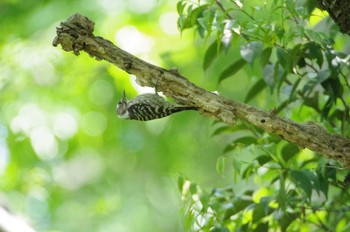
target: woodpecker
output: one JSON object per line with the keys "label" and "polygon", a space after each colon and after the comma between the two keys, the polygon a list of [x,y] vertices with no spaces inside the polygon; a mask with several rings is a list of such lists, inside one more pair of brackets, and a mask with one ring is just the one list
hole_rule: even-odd
{"label": "woodpecker", "polygon": [[150,93],[142,94],[130,100],[126,100],[125,92],[124,90],[122,99],[118,102],[117,107],[117,113],[119,118],[131,120],[146,121],[165,117],[177,112],[188,110],[197,110],[197,107],[189,106],[176,106],[171,103],[167,101],[156,93],[154,94]]}

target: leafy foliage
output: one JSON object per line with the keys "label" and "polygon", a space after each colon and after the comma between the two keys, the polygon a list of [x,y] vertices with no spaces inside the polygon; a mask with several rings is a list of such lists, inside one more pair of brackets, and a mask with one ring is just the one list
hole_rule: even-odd
{"label": "leafy foliage", "polygon": [[[334,24],[316,15],[320,12],[316,7],[315,1],[306,1],[282,0],[262,2],[258,1],[241,1],[237,0],[196,2],[183,0],[178,3],[178,26],[181,32],[193,28],[204,41],[210,41],[204,57],[203,70],[209,70],[219,62],[221,57],[231,57],[230,62],[219,71],[216,66],[218,84],[222,83],[243,73],[252,84],[246,92],[245,101],[267,107],[273,107],[275,112],[301,121],[314,120],[320,121],[330,131],[350,136],[350,87],[349,83],[350,67],[350,56],[334,48],[341,47],[340,34]],[[228,141],[222,155],[217,162],[217,171],[222,175],[232,176],[233,181],[228,187],[216,188],[208,193],[197,185],[193,192],[185,188],[194,184],[188,179],[184,182],[181,188],[185,206],[185,214],[187,229],[191,231],[280,231],[306,229],[331,231],[349,229],[350,213],[343,213],[349,209],[350,201],[347,181],[343,182],[347,172],[338,165],[306,150],[301,150],[294,145],[241,123],[232,128],[224,125],[217,126],[213,134],[217,137],[225,137]],[[265,101],[261,101],[258,96],[264,96]]]}
{"label": "leafy foliage", "polygon": [[[199,72],[200,63],[193,65],[199,55],[192,45],[192,37],[169,34],[169,23],[176,33],[176,1],[148,1],[140,5],[137,1],[103,1],[85,0],[69,1],[1,0],[0,5],[0,27],[2,32],[0,39],[0,215],[5,207],[14,215],[28,222],[37,231],[82,231],[86,232],[107,231],[148,231],[183,231],[183,226],[178,217],[180,205],[176,190],[176,174],[182,172],[199,180],[219,176],[216,172],[199,173],[193,167],[198,164],[204,169],[209,169],[217,158],[211,155],[219,148],[219,144],[211,143],[202,144],[210,133],[210,120],[190,112],[148,123],[130,122],[116,118],[115,106],[125,90],[129,99],[137,94],[128,74],[104,61],[96,61],[82,52],[79,57],[52,46],[56,26],[77,12],[95,21],[95,34],[101,36],[126,49],[131,48],[133,54],[168,68],[176,66],[183,72]],[[9,223],[6,217],[0,216],[0,232],[4,223]],[[160,19],[167,23],[165,30],[160,30]],[[192,127],[197,128],[184,135],[183,129]]]}

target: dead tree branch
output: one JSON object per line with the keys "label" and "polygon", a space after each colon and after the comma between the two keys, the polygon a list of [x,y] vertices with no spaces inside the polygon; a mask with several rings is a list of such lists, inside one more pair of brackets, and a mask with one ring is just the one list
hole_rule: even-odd
{"label": "dead tree branch", "polygon": [[69,18],[66,22],[62,22],[57,29],[57,35],[53,42],[54,47],[61,44],[63,50],[68,51],[73,51],[75,55],[79,55],[79,51],[84,51],[94,58],[101,60],[105,60],[115,65],[119,68],[127,72],[136,76],[139,83],[143,86],[155,87],[157,84],[157,90],[164,93],[168,97],[172,98],[179,104],[198,107],[201,114],[208,116],[214,117],[228,124],[234,124],[235,118],[246,121],[267,132],[278,135],[285,140],[295,144],[301,148],[307,148],[315,152],[321,153],[328,158],[334,159],[340,161],[345,168],[350,168],[350,139],[337,135],[331,135],[321,126],[315,123],[310,122],[305,124],[301,124],[290,120],[281,118],[270,112],[265,112],[254,107],[232,100],[223,97],[205,90],[195,85],[175,71],[168,70],[148,63],[130,54],[116,46],[111,42],[100,37],[93,35],[94,26],[94,22],[83,16],[76,14]]}

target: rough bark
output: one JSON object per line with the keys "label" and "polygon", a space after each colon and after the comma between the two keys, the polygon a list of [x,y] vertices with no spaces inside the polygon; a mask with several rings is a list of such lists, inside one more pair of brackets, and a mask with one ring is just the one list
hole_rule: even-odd
{"label": "rough bark", "polygon": [[343,33],[350,35],[350,18],[349,20],[350,14],[350,4],[349,0],[317,0],[318,4],[318,7],[323,10],[326,10],[339,27],[340,31]]}
{"label": "rough bark", "polygon": [[93,35],[94,23],[87,18],[78,14],[74,14],[66,22],[62,22],[57,29],[57,35],[53,42],[54,47],[61,44],[63,50],[68,51],[73,51],[75,55],[79,55],[80,51],[84,51],[99,60],[105,60],[115,65],[119,68],[127,72],[136,76],[139,84],[145,86],[153,87],[157,86],[157,90],[167,96],[174,99],[178,104],[198,107],[201,114],[214,117],[229,124],[234,124],[236,118],[246,121],[270,133],[278,135],[285,140],[295,144],[302,149],[307,148],[315,152],[321,153],[328,158],[334,159],[340,161],[345,168],[350,168],[350,139],[337,135],[330,134],[321,126],[315,123],[311,122],[303,124],[279,117],[271,112],[265,112],[254,107],[232,100],[220,96],[197,86],[190,82],[176,71],[172,70],[168,70],[148,63],[132,55],[116,46],[111,42],[100,37]]}

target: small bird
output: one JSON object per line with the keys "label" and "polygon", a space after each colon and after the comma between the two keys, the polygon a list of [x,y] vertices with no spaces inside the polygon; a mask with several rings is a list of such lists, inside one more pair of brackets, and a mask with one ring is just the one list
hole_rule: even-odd
{"label": "small bird", "polygon": [[171,103],[167,101],[156,93],[154,94],[150,93],[142,94],[130,100],[126,100],[125,92],[124,90],[122,99],[118,102],[117,107],[117,113],[119,118],[131,120],[146,121],[165,117],[177,112],[188,110],[196,110],[199,108],[192,106],[176,106]]}

